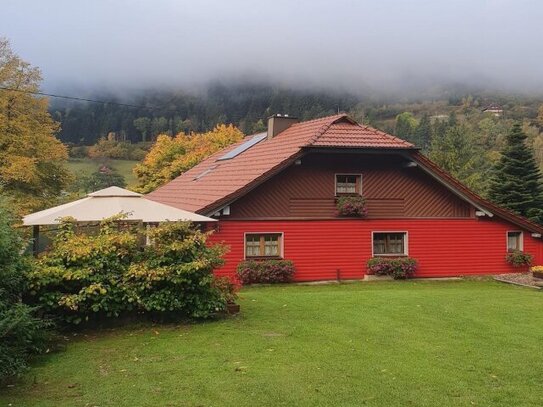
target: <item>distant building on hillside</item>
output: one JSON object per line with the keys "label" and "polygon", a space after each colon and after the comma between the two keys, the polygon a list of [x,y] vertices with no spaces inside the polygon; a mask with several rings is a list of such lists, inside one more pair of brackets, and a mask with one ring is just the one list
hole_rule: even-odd
{"label": "distant building on hillside", "polygon": [[483,112],[492,114],[497,117],[499,117],[503,115],[503,108],[500,106],[496,104],[491,104],[483,109]]}

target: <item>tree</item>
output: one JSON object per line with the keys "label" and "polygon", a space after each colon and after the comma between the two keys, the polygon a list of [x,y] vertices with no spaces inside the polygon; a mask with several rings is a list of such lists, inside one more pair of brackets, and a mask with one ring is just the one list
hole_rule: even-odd
{"label": "tree", "polygon": [[77,183],[77,189],[82,190],[86,193],[92,192],[106,188],[111,186],[115,186],[123,188],[126,186],[126,181],[123,175],[120,174],[114,170],[107,168],[95,172],[88,176],[84,176],[79,179]]}
{"label": "tree", "polygon": [[160,117],[152,119],[151,126],[151,130],[153,138],[154,137],[160,134],[166,133],[168,129],[168,120],[164,117]]}
{"label": "tree", "polygon": [[189,135],[181,133],[174,137],[161,134],[143,161],[134,168],[134,172],[138,179],[137,191],[144,193],[148,193],[196,165],[212,154],[235,142],[240,141],[243,137],[243,133],[237,128],[231,125],[217,125],[214,130],[204,133],[193,133]]}
{"label": "tree", "polygon": [[480,193],[484,193],[486,186],[486,179],[485,175],[488,171],[488,162],[485,158],[485,151],[475,141],[475,137],[466,124],[458,124],[447,128],[444,135],[437,134],[433,137],[429,152],[429,158],[450,174],[471,188]]}
{"label": "tree", "polygon": [[150,119],[146,117],[140,117],[136,119],[133,122],[134,127],[142,134],[142,141],[145,142],[147,141],[147,137],[149,133],[151,126],[151,119]]}
{"label": "tree", "polygon": [[26,273],[28,268],[24,258],[20,254],[23,248],[23,241],[11,227],[12,216],[7,210],[4,202],[0,198],[0,381],[8,377],[18,374],[25,368],[28,357],[42,349],[46,342],[47,336],[45,330],[47,324],[33,315],[33,309],[21,302],[21,298],[26,288]]}
{"label": "tree", "polygon": [[425,113],[422,117],[416,128],[414,132],[414,136],[413,141],[416,146],[421,148],[423,151],[427,151],[430,146],[431,141],[432,137],[432,126],[431,121],[429,115]]}
{"label": "tree", "polygon": [[542,104],[539,108],[538,113],[537,120],[536,120],[539,127],[543,129],[543,106]]}
{"label": "tree", "polygon": [[41,78],[39,69],[20,59],[11,49],[8,41],[0,38],[0,86],[11,90],[0,90],[0,184],[6,193],[13,199],[20,214],[44,207],[64,189],[70,181],[71,176],[65,165],[68,156],[66,147],[54,136],[59,127],[47,111],[48,101],[44,98],[38,98],[29,93],[38,91]]}
{"label": "tree", "polygon": [[396,117],[396,123],[394,133],[397,137],[410,141],[414,141],[414,133],[417,126],[417,121],[411,112],[403,112]]}
{"label": "tree", "polygon": [[532,152],[526,144],[527,137],[520,124],[515,123],[506,138],[506,143],[501,153],[501,157],[494,169],[494,174],[490,184],[489,197],[497,204],[507,208],[516,213],[541,223],[543,219],[542,213],[543,209],[543,186],[541,182],[541,174]]}

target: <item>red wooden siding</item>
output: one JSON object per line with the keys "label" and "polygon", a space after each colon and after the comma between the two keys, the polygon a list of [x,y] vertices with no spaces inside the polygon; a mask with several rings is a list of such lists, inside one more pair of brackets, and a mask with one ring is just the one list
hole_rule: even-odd
{"label": "red wooden siding", "polygon": [[238,200],[231,204],[231,219],[310,218],[328,219],[337,217],[335,202],[335,175],[345,173],[362,175],[362,186],[363,194],[368,200],[368,218],[396,218],[400,217],[419,218],[443,217],[452,218],[462,218],[473,216],[470,205],[456,197],[451,192],[418,168],[405,168],[405,159],[399,156],[352,155],[337,155],[311,154],[302,158],[302,164],[292,166]]}
{"label": "red wooden siding", "polygon": [[[326,280],[335,279],[338,270],[342,279],[362,279],[366,271],[365,264],[372,254],[371,231],[408,231],[408,254],[419,261],[418,277],[439,277],[478,274],[491,274],[521,271],[508,265],[504,260],[506,252],[506,231],[511,230],[519,230],[519,228],[498,220],[481,220],[473,219],[441,219],[359,220],[351,219],[300,221],[219,221],[219,231],[212,236],[212,241],[217,242],[223,241],[230,247],[230,251],[226,256],[226,264],[216,274],[233,276],[237,265],[244,257],[244,232],[284,232],[284,257],[294,261],[297,270],[296,281]],[[543,242],[531,237],[530,232],[524,232],[524,250],[535,256],[535,264],[541,264],[543,260]]]}

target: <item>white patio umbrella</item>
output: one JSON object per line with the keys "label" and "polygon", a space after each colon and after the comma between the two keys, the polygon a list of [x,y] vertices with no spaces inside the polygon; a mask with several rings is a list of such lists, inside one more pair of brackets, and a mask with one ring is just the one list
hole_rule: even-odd
{"label": "white patio umbrella", "polygon": [[27,215],[23,219],[23,224],[27,226],[59,224],[62,217],[72,217],[79,222],[94,222],[102,220],[123,212],[127,214],[127,221],[139,221],[145,223],[153,223],[171,221],[216,222],[214,219],[146,199],[143,195],[121,188],[113,186],[88,194],[85,198]]}
{"label": "white patio umbrella", "polygon": [[99,222],[120,213],[127,214],[124,220],[141,222],[145,224],[172,221],[211,222],[216,222],[217,220],[187,211],[146,199],[143,195],[121,188],[113,186],[88,194],[85,198],[27,215],[23,219],[23,226],[33,226],[34,242],[34,253],[38,251],[39,227],[45,225],[54,225],[59,224],[61,219],[67,217],[72,217],[78,222]]}

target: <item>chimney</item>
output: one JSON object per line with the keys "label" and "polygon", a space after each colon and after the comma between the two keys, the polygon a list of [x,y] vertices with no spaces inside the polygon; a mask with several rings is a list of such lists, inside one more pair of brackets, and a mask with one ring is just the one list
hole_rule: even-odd
{"label": "chimney", "polygon": [[290,117],[287,115],[276,114],[269,117],[268,119],[267,136],[268,140],[271,139],[288,128],[293,124],[298,122],[298,119],[295,117]]}

